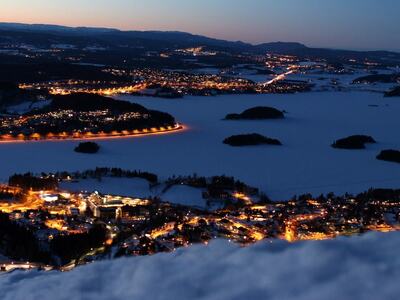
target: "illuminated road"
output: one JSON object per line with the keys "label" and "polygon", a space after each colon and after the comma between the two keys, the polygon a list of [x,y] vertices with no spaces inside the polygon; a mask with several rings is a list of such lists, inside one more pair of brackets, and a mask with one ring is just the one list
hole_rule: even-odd
{"label": "illuminated road", "polygon": [[298,67],[296,66],[292,66],[288,68],[287,67],[287,72],[280,74],[275,77],[271,80],[263,84],[264,88],[265,87],[267,86],[283,80],[289,75],[295,73]]}
{"label": "illuminated road", "polygon": [[177,123],[173,126],[154,128],[139,130],[117,132],[105,133],[104,132],[98,133],[75,133],[71,135],[67,133],[55,134],[50,133],[46,136],[42,136],[38,134],[34,134],[30,136],[26,136],[20,135],[17,137],[7,136],[9,135],[0,136],[0,143],[14,143],[29,142],[52,141],[68,141],[75,140],[73,141],[96,140],[105,140],[121,138],[130,138],[146,136],[155,135],[159,135],[170,134],[180,131],[189,129],[185,126]]}
{"label": "illuminated road", "polygon": [[9,263],[4,263],[0,264],[1,269],[0,272],[11,272],[17,270],[26,270],[41,269],[47,271],[53,270],[53,267],[37,263],[23,262],[7,262]]}
{"label": "illuminated road", "polygon": [[38,209],[43,206],[44,202],[40,197],[40,192],[33,192],[31,191],[27,193],[23,199],[23,201],[12,201],[0,202],[0,210],[1,212],[10,213],[17,210],[24,212],[31,209],[34,210]]}
{"label": "illuminated road", "polygon": [[74,93],[83,93],[96,94],[105,96],[109,96],[121,94],[129,94],[136,93],[142,91],[146,89],[148,85],[146,83],[140,84],[123,86],[107,88],[94,88],[90,89],[86,88],[73,87],[74,84],[78,84],[78,81],[69,81],[68,83],[72,86],[68,88],[56,87],[47,86],[43,87],[39,84],[20,84],[18,88],[24,89],[45,88],[49,89],[49,93],[53,95],[68,95]]}

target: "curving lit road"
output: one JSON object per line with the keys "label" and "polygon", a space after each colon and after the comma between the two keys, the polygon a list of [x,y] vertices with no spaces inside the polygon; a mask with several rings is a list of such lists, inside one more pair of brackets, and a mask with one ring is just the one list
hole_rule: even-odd
{"label": "curving lit road", "polygon": [[42,136],[38,134],[33,134],[29,136],[19,136],[15,137],[7,135],[0,136],[0,143],[13,143],[30,142],[53,141],[68,141],[75,140],[73,141],[96,140],[105,140],[121,138],[131,138],[144,136],[157,135],[171,134],[179,131],[188,130],[187,126],[178,123],[173,126],[154,128],[139,130],[128,131],[128,130],[120,132],[117,131],[109,133],[90,133],[92,132],[84,133],[75,133],[72,135],[67,133],[55,134],[50,133],[46,136]]}
{"label": "curving lit road", "polygon": [[286,72],[278,75],[269,81],[263,84],[264,87],[275,83],[283,80],[289,75],[295,73],[298,68],[299,67],[295,65],[293,66],[288,67]]}

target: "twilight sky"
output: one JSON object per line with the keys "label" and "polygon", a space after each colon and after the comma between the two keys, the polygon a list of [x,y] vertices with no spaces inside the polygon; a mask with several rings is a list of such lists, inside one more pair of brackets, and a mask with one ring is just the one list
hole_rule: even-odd
{"label": "twilight sky", "polygon": [[232,40],[241,40],[254,43],[274,41],[297,41],[312,46],[359,49],[381,49],[400,50],[400,0],[394,0],[1,0],[0,22],[44,23],[77,26],[95,26],[137,30],[178,30]]}

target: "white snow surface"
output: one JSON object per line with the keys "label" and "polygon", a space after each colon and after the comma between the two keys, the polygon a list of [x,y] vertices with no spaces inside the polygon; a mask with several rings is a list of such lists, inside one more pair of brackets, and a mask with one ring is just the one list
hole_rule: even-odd
{"label": "white snow surface", "polygon": [[143,179],[135,178],[123,178],[103,177],[100,181],[96,179],[88,179],[80,180],[77,182],[62,182],[59,187],[64,190],[75,192],[92,192],[97,191],[103,194],[119,195],[124,196],[131,196],[143,198],[150,196],[155,196],[158,194],[153,191],[150,191],[148,181]]}
{"label": "white snow surface", "polygon": [[340,238],[336,240],[289,244],[283,241],[263,242],[248,248],[240,248],[225,241],[220,240],[212,242],[209,246],[194,246],[187,249],[181,249],[172,254],[158,254],[154,256],[118,259],[114,261],[105,261],[78,268],[68,273],[17,272],[0,276],[0,299],[5,300],[23,299],[28,300],[68,300],[72,299],[99,300],[135,299],[218,300],[260,299],[281,300],[338,300],[351,300],[355,299],[372,300],[397,300],[400,292],[398,281],[400,277],[400,258],[397,251],[400,246],[400,233],[385,234],[371,233],[360,237],[348,238]]}
{"label": "white snow surface", "polygon": [[165,194],[161,195],[163,201],[189,206],[195,206],[203,209],[207,208],[206,201],[202,196],[202,190],[197,188],[192,187],[183,185],[176,185],[169,189]]}
{"label": "white snow surface", "polygon": [[[315,194],[334,192],[341,194],[346,192],[357,193],[372,187],[398,188],[400,184],[400,168],[398,164],[379,161],[374,158],[383,149],[400,149],[400,140],[397,130],[400,126],[400,100],[393,98],[383,98],[382,94],[363,92],[314,92],[294,95],[229,95],[214,97],[186,97],[182,99],[157,99],[127,96],[119,97],[170,113],[179,121],[188,126],[188,130],[167,135],[97,141],[102,148],[97,155],[78,154],[73,151],[78,141],[59,141],[0,144],[0,155],[1,159],[0,180],[6,181],[9,175],[16,172],[67,171],[84,170],[98,166],[117,167],[147,171],[160,175],[161,180],[173,175],[189,175],[195,172],[200,176],[225,175],[233,176],[264,191],[274,200],[286,200],[295,194],[311,192]],[[240,112],[245,109],[260,105],[274,107],[287,111],[287,118],[283,120],[251,121],[222,121],[226,114]],[[280,139],[284,146],[229,147],[221,142],[230,135],[253,132]],[[368,145],[367,149],[358,151],[339,150],[329,147],[333,141],[354,134],[365,134],[373,136],[379,143],[375,145]]]}
{"label": "white snow surface", "polygon": [[17,105],[7,107],[7,111],[8,113],[17,114],[23,114],[29,112],[33,109],[38,109],[42,108],[47,105],[49,105],[51,101],[49,100],[42,100],[38,101],[33,101],[35,102],[30,101],[26,101],[21,103]]}
{"label": "white snow surface", "polygon": [[140,198],[154,197],[156,196],[167,202],[206,209],[207,208],[206,201],[202,196],[202,189],[192,187],[184,185],[177,185],[173,186],[164,192],[165,184],[162,184],[151,188],[150,185],[146,180],[138,178],[126,178],[104,177],[100,180],[94,179],[82,179],[77,182],[61,182],[60,187],[62,190],[76,192],[93,192],[97,191],[104,194],[139,197]]}

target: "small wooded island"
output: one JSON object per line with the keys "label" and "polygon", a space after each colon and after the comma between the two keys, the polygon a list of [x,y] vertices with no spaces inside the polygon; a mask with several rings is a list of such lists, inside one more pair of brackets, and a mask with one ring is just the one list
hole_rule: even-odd
{"label": "small wooded island", "polygon": [[364,149],[366,148],[365,144],[375,144],[376,142],[371,136],[363,135],[354,135],[341,139],[337,140],[331,145],[333,148],[342,149]]}
{"label": "small wooded island", "polygon": [[384,96],[387,97],[400,97],[400,86],[398,86],[394,88],[389,91],[385,92]]}
{"label": "small wooded island", "polygon": [[259,106],[260,107],[256,107],[248,109],[239,114],[234,113],[226,115],[225,120],[255,120],[276,119],[283,119],[284,117],[284,112],[277,109],[271,107],[267,107]]}
{"label": "small wooded island", "polygon": [[400,163],[400,151],[394,150],[383,150],[377,157],[378,160],[382,160],[384,161]]}
{"label": "small wooded island", "polygon": [[282,145],[282,144],[279,140],[271,138],[266,137],[262,135],[255,133],[250,134],[234,135],[232,136],[227,138],[222,142],[225,144],[236,147],[243,146],[267,145]]}
{"label": "small wooded island", "polygon": [[74,151],[79,153],[90,154],[94,154],[98,152],[100,148],[100,147],[97,143],[91,142],[82,142],[76,147],[75,147]]}

